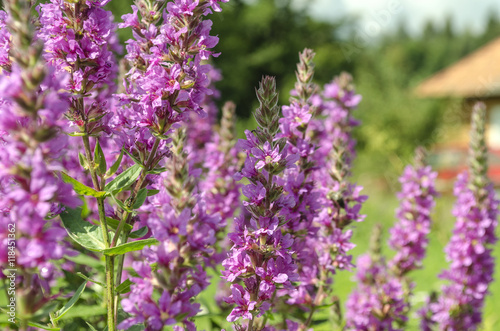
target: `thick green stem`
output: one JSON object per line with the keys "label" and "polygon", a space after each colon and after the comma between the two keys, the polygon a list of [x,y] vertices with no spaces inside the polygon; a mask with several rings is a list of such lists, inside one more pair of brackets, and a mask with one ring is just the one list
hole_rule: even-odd
{"label": "thick green stem", "polygon": [[[121,284],[122,275],[125,256],[124,254],[118,256],[117,269],[116,278],[116,282],[117,286]],[[119,292],[115,293],[115,300],[114,305],[115,303],[115,317],[116,315],[117,317],[120,294]],[[129,233],[127,231],[122,233],[122,242],[125,243],[127,242]]]}
{"label": "thick green stem", "polygon": [[[138,180],[134,189],[131,194],[129,201],[129,206],[134,204],[138,192],[142,187],[144,185],[147,174],[147,170],[151,167],[161,140],[157,137],[147,161],[145,170],[143,170]],[[130,213],[131,212],[125,211],[124,212],[121,219],[111,243],[111,247],[115,247],[121,234],[122,236],[122,242],[126,243],[128,239],[128,232],[121,233],[125,225],[129,221]],[[122,276],[124,260],[125,255],[120,255],[118,260],[117,267],[116,284],[120,285]],[[114,305],[115,317],[117,316],[118,305],[119,301],[120,293],[113,293],[112,301]]]}
{"label": "thick green stem", "polygon": [[253,325],[253,320],[254,322],[253,317],[249,322],[247,329],[247,331],[252,331]]}
{"label": "thick green stem", "polygon": [[107,307],[108,329],[110,331],[116,331],[116,318],[114,304],[115,285],[114,284],[114,258],[110,256],[106,256],[106,281]]}

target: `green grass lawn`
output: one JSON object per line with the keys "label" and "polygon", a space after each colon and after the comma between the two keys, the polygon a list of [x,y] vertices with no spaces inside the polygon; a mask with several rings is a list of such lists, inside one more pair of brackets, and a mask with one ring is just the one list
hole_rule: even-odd
{"label": "green grass lawn", "polygon": [[[455,199],[452,195],[447,194],[438,198],[435,210],[432,217],[433,223],[427,255],[423,263],[423,268],[410,274],[410,276],[416,283],[413,300],[414,308],[410,316],[411,320],[405,330],[419,330],[419,322],[414,312],[424,304],[429,292],[433,290],[439,290],[443,282],[437,276],[447,265],[443,250],[451,235],[454,219],[450,213]],[[390,258],[394,253],[387,246],[388,230],[395,221],[395,209],[399,204],[394,194],[379,191],[375,188],[368,188],[364,190],[370,197],[363,207],[362,212],[367,216],[364,222],[353,225],[353,242],[357,245],[353,252],[355,262],[357,257],[367,251],[373,227],[379,222],[383,227],[384,254]],[[482,331],[498,330],[500,325],[500,317],[498,313],[500,309],[500,302],[494,298],[500,298],[500,284],[498,280],[500,276],[500,268],[496,267],[495,280],[490,286],[491,294],[487,299],[484,311]],[[347,297],[356,284],[352,281],[353,273],[344,271],[338,273],[334,279],[334,294],[338,296],[344,305]],[[212,285],[202,296],[202,302],[212,302],[217,289],[216,283]],[[199,317],[196,322],[200,329],[214,330],[217,329],[210,324],[208,318]],[[315,327],[314,330],[323,331],[332,330],[332,326],[328,324],[322,324]],[[328,318],[329,311],[325,309],[316,313],[316,318],[321,319]],[[215,318],[224,327],[231,329],[224,316],[220,315]],[[212,304],[207,307],[211,314],[220,314],[220,309]],[[497,244],[494,253],[498,260],[500,249]],[[215,273],[213,279],[219,278]]]}

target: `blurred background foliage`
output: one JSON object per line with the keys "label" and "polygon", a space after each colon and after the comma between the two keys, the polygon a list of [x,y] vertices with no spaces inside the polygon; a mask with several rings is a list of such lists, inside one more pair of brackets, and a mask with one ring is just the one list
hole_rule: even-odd
{"label": "blurred background foliage", "polygon": [[[222,93],[220,104],[227,100],[232,100],[236,103],[240,129],[255,127],[251,114],[257,105],[254,90],[263,74],[276,76],[279,84],[281,103],[286,104],[295,80],[295,66],[298,59],[298,52],[307,47],[316,51],[316,82],[322,86],[343,70],[352,73],[359,93],[364,97],[356,115],[363,123],[355,132],[358,142],[358,158],[354,174],[361,174],[366,178],[357,178],[363,182],[376,179],[376,186],[393,187],[404,165],[410,161],[415,147],[419,145],[432,146],[449,125],[455,125],[460,119],[460,100],[426,100],[417,98],[411,91],[418,83],[500,35],[500,21],[495,12],[491,14],[485,31],[481,34],[454,31],[452,18],[448,17],[440,27],[429,21],[419,35],[408,33],[402,21],[397,28],[370,38],[357,28],[355,17],[332,21],[319,21],[307,15],[305,8],[295,9],[291,0],[232,0],[223,6],[222,13],[212,16],[214,34],[219,36],[220,40],[216,50],[222,54],[214,60],[215,66],[222,70],[224,79],[217,84]],[[117,21],[124,14],[130,11],[131,0],[111,1],[108,5],[115,15]],[[130,29],[120,29],[120,38],[124,41],[131,37]]]}

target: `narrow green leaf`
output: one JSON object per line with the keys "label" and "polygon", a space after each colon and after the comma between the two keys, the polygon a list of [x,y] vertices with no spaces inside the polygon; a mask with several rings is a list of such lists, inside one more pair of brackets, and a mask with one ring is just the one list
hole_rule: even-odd
{"label": "narrow green leaf", "polygon": [[86,170],[88,170],[88,165],[87,161],[84,156],[80,151],[78,155],[79,157],[79,162],[82,167]]}
{"label": "narrow green leaf", "polygon": [[154,169],[150,170],[149,169],[148,174],[159,174],[164,172],[167,171],[167,168],[156,168]]}
{"label": "narrow green leaf", "polygon": [[[106,217],[107,224],[114,230],[115,230],[118,228],[119,224],[120,221],[112,218]],[[124,230],[128,232],[132,230],[132,225],[125,223],[124,226]]]}
{"label": "narrow green leaf", "polygon": [[123,156],[123,151],[121,151],[120,154],[117,159],[106,173],[105,177],[108,178],[114,175],[118,169],[121,164]]}
{"label": "narrow green leaf", "polygon": [[147,194],[147,196],[152,196],[157,194],[161,191],[154,189],[148,189]]}
{"label": "narrow green leaf", "polygon": [[81,183],[75,179],[63,172],[61,172],[62,177],[63,181],[72,185],[75,192],[80,195],[93,196],[93,197],[100,198],[104,197],[109,193],[102,191],[96,191],[96,190]]}
{"label": "narrow green leaf", "polygon": [[96,164],[99,174],[101,175],[106,173],[107,167],[105,156],[101,147],[98,140],[96,140],[96,143],[94,153],[94,161]]}
{"label": "narrow green leaf", "polygon": [[115,288],[116,292],[122,294],[130,292],[130,285],[134,283],[129,279],[127,279]]}
{"label": "narrow green leaf", "polygon": [[[95,117],[90,118],[88,121],[89,123],[96,122],[103,118],[108,113],[104,113],[104,114],[99,115]],[[73,0],[74,3],[78,2],[78,0],[77,1]]]}
{"label": "narrow green leaf", "polygon": [[44,330],[53,331],[57,331],[61,330],[60,328],[56,327],[49,326],[34,322],[28,322],[28,326],[39,328]]}
{"label": "narrow green leaf", "polygon": [[145,226],[135,231],[130,233],[129,236],[130,238],[134,238],[135,239],[140,238],[144,236],[148,233],[149,229],[147,226]]}
{"label": "narrow green leaf", "polygon": [[132,154],[124,148],[122,148],[122,151],[126,153],[134,162],[135,164],[141,166],[139,167],[144,168],[144,166],[140,159],[137,158]]}
{"label": "narrow green leaf", "polygon": [[148,238],[150,239],[146,239],[135,241],[129,242],[112,248],[104,249],[103,252],[106,255],[111,256],[124,254],[128,252],[140,250],[146,246],[148,246],[159,243],[157,239],[152,238]]}
{"label": "narrow green leaf", "polygon": [[81,208],[71,209],[66,207],[66,210],[60,214],[63,224],[68,233],[71,238],[82,246],[90,250],[99,252],[106,248],[103,241],[103,234],[101,228],[86,221],[81,218]]}
{"label": "narrow green leaf", "polygon": [[124,203],[117,198],[116,197],[115,195],[112,195],[112,198],[115,202],[122,210],[130,212],[132,211],[131,209],[127,207]]}
{"label": "narrow green leaf", "polygon": [[147,189],[145,188],[142,189],[138,191],[140,192],[137,193],[136,200],[133,205],[132,208],[133,209],[137,209],[141,207],[144,203],[147,197]]}
{"label": "narrow green leaf", "polygon": [[56,312],[56,316],[54,317],[54,321],[57,321],[65,315],[74,305],[78,300],[83,292],[84,292],[87,282],[88,281],[86,281],[82,283],[73,296],[61,309]]}
{"label": "narrow green leaf", "polygon": [[91,331],[97,331],[92,325],[87,322],[86,323],[89,327]]}
{"label": "narrow green leaf", "polygon": [[81,254],[76,255],[78,256],[72,256],[64,257],[67,259],[73,262],[79,264],[87,266],[85,267],[90,267],[98,270],[99,271],[103,271],[105,267],[102,262],[98,259],[89,255]]}
{"label": "narrow green leaf", "polygon": [[60,320],[71,321],[78,317],[89,320],[89,316],[93,318],[106,315],[107,311],[105,307],[102,307],[102,305],[96,305],[88,306],[83,304],[79,304],[76,309],[72,309]]}
{"label": "narrow green leaf", "polygon": [[123,172],[117,176],[104,187],[105,191],[115,194],[122,191],[132,185],[139,176],[142,170],[142,169],[139,165],[135,165],[130,167]]}
{"label": "narrow green leaf", "polygon": [[86,280],[87,281],[89,281],[98,285],[104,288],[106,288],[106,284],[103,283],[89,278],[80,272],[77,272],[76,275]]}
{"label": "narrow green leaf", "polygon": [[88,135],[86,133],[78,132],[71,132],[73,133],[68,133],[69,136],[79,137]]}

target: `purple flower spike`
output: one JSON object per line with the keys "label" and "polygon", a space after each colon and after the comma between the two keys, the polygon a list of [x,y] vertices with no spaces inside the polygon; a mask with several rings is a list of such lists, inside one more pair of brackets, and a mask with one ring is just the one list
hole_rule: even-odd
{"label": "purple flower spike", "polygon": [[[275,139],[279,126],[279,112],[275,82],[272,78],[265,76],[257,93],[260,103],[255,115],[259,126],[254,132],[246,131],[247,140],[240,140],[237,146],[247,153],[244,169],[236,177],[246,176],[250,182],[242,188],[242,192],[249,199],[243,203],[251,218],[239,217],[235,218],[235,230],[228,236],[234,244],[223,263],[225,270],[221,271],[224,278],[231,283],[232,294],[225,302],[237,305],[226,319],[233,323],[240,318],[246,319],[253,323],[254,318],[261,316],[272,307],[273,299],[279,288],[292,288],[291,282],[297,280],[296,268],[291,248],[293,240],[289,234],[283,236],[281,231],[282,223],[291,220],[290,215],[284,211],[295,204],[293,197],[282,195],[283,186],[278,175],[287,169],[294,168],[298,158],[294,155],[289,155],[284,141]],[[236,283],[242,281],[245,287]]]}
{"label": "purple flower spike", "polygon": [[476,330],[482,320],[482,310],[489,285],[493,280],[494,257],[492,255],[492,246],[498,241],[495,232],[497,224],[499,201],[496,197],[493,185],[487,177],[487,150],[485,140],[485,105],[478,102],[473,109],[471,129],[469,167],[469,173],[463,173],[459,175],[454,189],[454,193],[457,199],[453,212],[456,222],[452,237],[445,249],[447,259],[450,263],[449,268],[441,273],[440,277],[448,281],[442,288],[442,293],[436,297],[432,297],[425,308],[420,311],[422,318],[422,329],[429,330],[434,326],[444,330]]}

